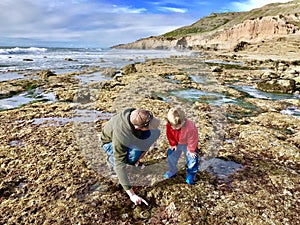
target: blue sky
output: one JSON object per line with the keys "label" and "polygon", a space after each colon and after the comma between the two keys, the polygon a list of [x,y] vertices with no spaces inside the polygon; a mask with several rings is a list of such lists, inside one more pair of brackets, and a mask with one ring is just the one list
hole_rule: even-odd
{"label": "blue sky", "polygon": [[263,5],[276,2],[288,2],[288,0],[205,0],[163,0],[161,1],[145,0],[37,0],[0,0],[0,46],[34,46],[38,47],[43,46],[48,47],[52,46],[63,47],[109,47],[119,44],[132,42],[138,39],[146,37],[159,35],[183,26],[189,25],[206,16],[213,12],[246,11],[263,6]]}

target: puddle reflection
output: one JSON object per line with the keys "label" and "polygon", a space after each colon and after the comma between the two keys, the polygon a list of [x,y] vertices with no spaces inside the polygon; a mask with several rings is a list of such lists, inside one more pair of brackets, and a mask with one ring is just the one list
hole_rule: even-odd
{"label": "puddle reflection", "polygon": [[288,94],[272,93],[261,91],[257,89],[253,86],[241,86],[231,85],[229,86],[238,90],[246,93],[255,98],[266,99],[273,100],[277,100],[294,99],[300,99],[300,95],[298,94]]}
{"label": "puddle reflection", "polygon": [[48,93],[38,92],[40,93],[25,92],[8,98],[2,99],[0,99],[0,110],[2,110],[13,109],[21,106],[25,104],[28,104],[34,101],[49,101],[51,102],[56,101],[55,96],[53,92]]}
{"label": "puddle reflection", "polygon": [[114,79],[106,75],[104,75],[99,72],[94,72],[94,73],[79,75],[73,77],[76,78],[80,80],[82,84],[86,84],[92,82],[96,82],[110,80]]}
{"label": "puddle reflection", "polygon": [[187,90],[182,90],[170,92],[170,94],[175,96],[179,98],[182,98],[187,100],[204,102],[210,104],[219,106],[225,103],[232,103],[236,102],[232,99],[223,94],[219,93],[211,92],[204,91],[196,89],[185,89]]}
{"label": "puddle reflection", "polygon": [[232,161],[226,161],[219,158],[212,158],[208,160],[201,159],[200,162],[199,170],[201,171],[205,171],[216,176],[220,179],[225,179],[239,170],[242,169],[243,166],[242,165]]}
{"label": "puddle reflection", "polygon": [[288,107],[284,110],[281,111],[281,113],[286,115],[290,115],[300,118],[300,109],[296,108],[298,107],[293,106],[292,107]]}
{"label": "puddle reflection", "polygon": [[110,118],[111,117],[111,113],[103,112],[95,110],[75,110],[74,117],[70,118],[70,117],[65,118],[63,117],[53,117],[41,118],[37,118],[33,119],[33,124],[36,124],[46,126],[62,126],[68,123],[75,122],[94,122],[97,120],[106,120]]}

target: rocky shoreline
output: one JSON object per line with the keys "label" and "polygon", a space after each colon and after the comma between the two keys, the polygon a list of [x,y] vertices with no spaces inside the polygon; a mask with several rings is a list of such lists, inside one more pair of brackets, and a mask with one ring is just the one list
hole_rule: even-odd
{"label": "rocky shoreline", "polygon": [[[196,53],[190,57],[184,56],[147,60],[143,63],[134,63],[121,68],[122,76],[114,69],[95,68],[80,75],[100,70],[111,76],[110,80],[81,84],[74,73],[57,75],[45,70],[37,75],[41,79],[28,79],[0,82],[0,98],[14,95],[28,89],[42,88],[46,92],[54,92],[57,102],[36,102],[15,109],[0,111],[0,157],[1,167],[0,198],[0,224],[112,224],[204,224],[298,224],[299,206],[300,117],[281,113],[288,108],[300,109],[299,92],[299,60],[262,58],[258,56],[251,59],[241,55],[208,52]],[[105,159],[98,146],[98,133],[102,125],[114,113],[125,107],[144,107],[153,111],[155,115],[163,120],[170,106],[179,104],[185,108],[189,117],[197,124],[200,136],[199,146],[203,165],[211,159],[218,159],[224,162],[233,162],[240,165],[239,170],[222,178],[213,173],[213,164],[200,170],[194,187],[184,183],[185,171],[183,167],[174,179],[164,180],[162,176],[165,171],[167,143],[164,134],[164,124],[161,125],[162,135],[158,143],[158,149],[151,149],[144,158],[148,174],[136,174],[132,179],[141,182],[136,188],[136,192],[150,202],[149,206],[134,206],[115,182],[107,177]],[[233,87],[234,85],[245,86],[254,86],[266,91],[289,93],[289,97],[277,100],[264,98],[254,98]],[[199,96],[197,100],[190,100],[174,94],[181,90],[192,90],[208,93],[219,93],[217,97],[207,95]],[[209,104],[210,101],[222,99],[221,95],[235,100],[226,104]],[[206,78],[205,82],[196,82],[190,75]]]}

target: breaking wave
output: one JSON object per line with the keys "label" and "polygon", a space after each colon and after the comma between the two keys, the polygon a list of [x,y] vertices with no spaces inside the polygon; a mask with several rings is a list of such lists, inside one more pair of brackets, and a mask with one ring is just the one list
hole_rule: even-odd
{"label": "breaking wave", "polygon": [[4,55],[9,54],[29,54],[42,53],[47,51],[47,48],[30,47],[26,48],[15,47],[11,48],[4,48],[0,49],[0,54]]}

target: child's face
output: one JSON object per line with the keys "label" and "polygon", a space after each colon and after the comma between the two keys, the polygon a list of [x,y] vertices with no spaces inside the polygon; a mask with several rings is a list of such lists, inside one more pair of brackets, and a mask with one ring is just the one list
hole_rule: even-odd
{"label": "child's face", "polygon": [[171,124],[172,129],[178,130],[182,128],[183,127],[185,123],[183,123],[181,124],[177,125],[179,124],[176,125],[173,125]]}

